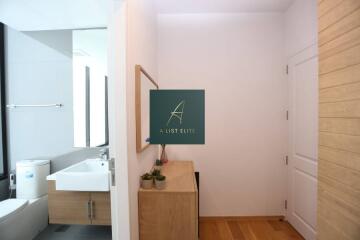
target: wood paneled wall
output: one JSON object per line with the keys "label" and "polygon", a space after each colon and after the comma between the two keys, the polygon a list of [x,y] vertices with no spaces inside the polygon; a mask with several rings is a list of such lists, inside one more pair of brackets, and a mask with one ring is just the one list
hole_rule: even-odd
{"label": "wood paneled wall", "polygon": [[319,45],[319,105],[319,154],[318,177],[318,240],[330,240],[347,239],[356,240],[360,239],[360,0],[318,0],[318,13],[319,23],[318,27]]}

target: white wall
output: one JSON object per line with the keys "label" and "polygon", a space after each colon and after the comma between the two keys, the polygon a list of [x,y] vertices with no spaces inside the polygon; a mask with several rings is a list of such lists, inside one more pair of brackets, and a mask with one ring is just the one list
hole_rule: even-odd
{"label": "white wall", "polygon": [[258,14],[192,14],[158,15],[159,32],[158,51],[160,89],[205,89],[206,109],[206,145],[174,145],[169,147],[168,152],[170,160],[194,160],[196,169],[200,172],[200,215],[209,216],[284,215],[285,183],[285,169],[284,160],[287,148],[286,144],[287,126],[286,117],[287,87],[285,71],[285,56],[284,21],[283,14],[278,13]]}
{"label": "white wall", "polygon": [[73,143],[72,63],[72,31],[19,32],[7,26],[6,31],[6,78],[7,104],[40,104],[61,103],[65,106],[61,108],[25,108],[7,109],[8,153],[9,157],[10,169],[15,169],[15,163],[20,160],[44,156],[54,156],[71,151]]}
{"label": "white wall", "polygon": [[285,13],[286,39],[286,53],[288,58],[293,56],[312,45],[317,43],[317,0],[295,0]]}
{"label": "white wall", "polygon": [[129,176],[130,213],[131,233],[131,239],[138,239],[138,201],[139,177],[145,172],[149,171],[158,155],[158,146],[151,146],[138,155],[136,152],[136,147],[135,109],[135,65],[138,64],[142,65],[150,75],[157,79],[157,19],[154,1],[142,0],[127,0],[127,36],[126,40],[127,44],[126,73],[126,90],[127,112],[127,144]]}

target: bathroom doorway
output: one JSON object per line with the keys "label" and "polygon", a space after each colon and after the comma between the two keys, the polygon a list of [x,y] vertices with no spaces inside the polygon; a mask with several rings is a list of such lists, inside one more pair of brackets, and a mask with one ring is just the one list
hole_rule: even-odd
{"label": "bathroom doorway", "polygon": [[[32,4],[31,9],[13,2],[3,3],[9,7],[10,16],[1,11],[2,20],[5,24],[5,44],[6,96],[7,133],[9,165],[5,169],[16,176],[17,162],[24,160],[34,161],[43,160],[50,161],[49,175],[56,173],[88,160],[94,160],[103,165],[109,161],[109,127],[110,115],[108,110],[109,98],[108,50],[107,5],[89,11],[79,11],[86,8],[80,4],[72,4],[71,9],[63,5],[55,6]],[[95,200],[99,194],[93,194],[91,200],[94,205],[89,208],[77,199],[78,206],[86,212],[93,209],[91,224],[80,224],[76,219],[61,219],[57,217],[66,212],[70,212],[71,206],[62,208],[58,205],[59,215],[50,215],[50,226],[46,217],[45,222],[40,228],[31,230],[34,235],[26,235],[36,239],[91,239],[91,236],[97,236],[103,239],[112,239],[112,222],[110,188],[111,184],[108,180],[108,197],[100,199],[102,205],[108,205],[104,211],[103,222],[96,221],[95,216],[99,217]],[[9,180],[0,178],[0,184],[6,186],[0,189],[0,196],[5,196],[0,200],[17,200],[15,184],[12,193],[9,199]],[[14,216],[31,205],[33,199],[27,199],[24,204],[14,209]],[[45,206],[41,211],[55,213],[50,209],[50,197],[47,193]],[[42,179],[44,190],[53,179]],[[71,194],[78,191],[71,190],[55,189],[67,194]],[[34,8],[38,12],[46,12],[46,14],[34,14]],[[18,232],[25,233],[26,227],[22,228]],[[73,9],[78,9],[73,17]],[[23,239],[17,237],[8,239]],[[36,225],[29,220],[29,224]]]}

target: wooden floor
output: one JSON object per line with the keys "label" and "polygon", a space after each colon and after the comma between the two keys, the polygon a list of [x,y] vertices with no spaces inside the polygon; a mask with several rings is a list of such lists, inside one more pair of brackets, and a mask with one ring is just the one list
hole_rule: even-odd
{"label": "wooden floor", "polygon": [[200,240],[301,240],[305,239],[287,222],[274,218],[265,219],[265,218],[247,218],[242,219],[228,218],[201,218],[199,223],[200,231]]}

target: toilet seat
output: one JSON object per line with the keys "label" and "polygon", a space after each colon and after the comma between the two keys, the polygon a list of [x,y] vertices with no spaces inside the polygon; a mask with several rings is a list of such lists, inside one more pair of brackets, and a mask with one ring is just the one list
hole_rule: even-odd
{"label": "toilet seat", "polygon": [[0,223],[8,217],[20,211],[25,208],[28,203],[28,200],[24,199],[6,199],[8,200],[1,201],[0,204]]}

